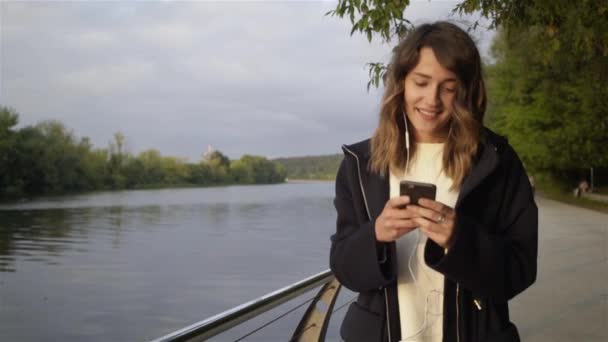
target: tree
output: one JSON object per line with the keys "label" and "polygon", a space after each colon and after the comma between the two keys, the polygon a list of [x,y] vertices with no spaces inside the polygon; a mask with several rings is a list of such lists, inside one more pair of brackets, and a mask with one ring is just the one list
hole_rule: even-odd
{"label": "tree", "polygon": [[164,175],[164,184],[182,184],[186,182],[189,176],[189,170],[186,165],[186,161],[184,159],[173,157],[164,157],[162,160],[162,167]]}
{"label": "tree", "polygon": [[[496,62],[487,68],[490,91],[488,123],[501,133],[506,135],[518,151],[528,168],[549,173],[566,180],[573,170],[592,166],[608,169],[608,87],[604,86],[608,83],[608,1],[535,0],[529,1],[463,0],[454,7],[454,12],[467,15],[477,11],[489,22],[489,28],[500,30],[492,49]],[[335,9],[326,14],[341,17],[348,17],[352,25],[351,35],[357,32],[365,34],[370,42],[375,35],[387,42],[398,42],[413,26],[402,14],[409,4],[409,0],[339,0]],[[379,86],[387,67],[380,63],[369,63],[370,80],[368,86]],[[479,20],[470,27],[479,25]]]}
{"label": "tree", "polygon": [[0,105],[0,199],[13,198],[52,193],[56,194],[109,188],[116,189],[187,184],[204,185],[228,184],[234,182],[232,170],[237,175],[240,163],[247,176],[238,176],[238,182],[247,183],[268,183],[281,182],[284,178],[284,171],[279,165],[257,156],[247,156],[233,164],[225,155],[218,151],[209,152],[202,163],[189,164],[185,159],[161,155],[160,151],[152,149],[142,152],[136,158],[125,150],[125,136],[120,132],[115,134],[107,149],[94,149],[88,137],[77,138],[74,133],[60,122],[55,120],[43,121],[35,125],[14,129],[18,122],[18,113],[12,109]]}
{"label": "tree", "polygon": [[285,176],[284,168],[279,164],[268,160],[263,156],[243,155],[240,160],[234,161],[230,165],[230,172],[233,180],[238,183],[247,184],[265,184],[281,182],[284,180]]}
{"label": "tree", "polygon": [[159,151],[154,149],[150,149],[140,153],[137,158],[141,163],[143,168],[141,177],[142,181],[141,184],[160,184],[164,181],[164,177],[162,167],[162,157]]}
{"label": "tree", "polygon": [[214,151],[205,156],[203,163],[207,165],[209,168],[211,176],[211,181],[214,183],[218,183],[230,181],[227,178],[229,174],[230,161],[228,157],[218,151]]}
{"label": "tree", "polygon": [[[530,29],[536,30],[542,34],[545,46],[550,46],[544,58],[549,59],[565,51],[572,51],[583,60],[595,58],[591,56],[608,56],[608,2],[591,0],[574,1],[564,0],[539,0],[529,1],[509,0],[505,1],[487,0],[464,0],[454,6],[453,12],[461,14],[471,14],[477,12],[488,21],[489,29],[503,28],[509,35],[511,30]],[[408,0],[339,0],[334,10],[329,11],[325,14],[349,19],[352,25],[351,35],[357,32],[365,34],[370,43],[376,35],[386,42],[397,42],[413,27],[410,21],[402,15],[411,2]],[[382,63],[368,63],[370,78],[368,86],[379,86],[386,69]],[[471,28],[475,28],[481,23],[477,21],[471,24]],[[603,68],[605,75],[608,67],[605,62]]]}
{"label": "tree", "polygon": [[107,185],[112,188],[117,189],[125,188],[127,181],[124,172],[125,162],[127,161],[128,155],[124,150],[125,136],[120,132],[116,132],[113,137],[115,139],[109,143],[108,177],[106,181]]}
{"label": "tree", "polygon": [[546,42],[543,35],[529,29],[517,31],[512,29],[510,34],[500,31],[491,50],[497,62],[488,68],[489,83],[492,104],[489,123],[495,129],[506,136],[519,152],[523,160],[531,169],[551,173],[559,177],[568,178],[569,171],[583,168],[608,166],[608,109],[606,101],[608,91],[600,80],[602,70],[589,65],[583,66],[573,52],[563,52],[560,57],[545,61],[546,50],[541,48]]}
{"label": "tree", "polygon": [[14,128],[18,122],[18,114],[14,109],[0,106],[0,190],[6,192],[13,192],[17,189],[9,189],[12,185],[10,182],[10,167],[14,162],[15,152],[14,154],[15,144],[15,133]]}
{"label": "tree", "polygon": [[211,173],[210,168],[205,164],[200,163],[196,164],[188,164],[189,172],[189,176],[187,182],[192,184],[203,185],[207,185],[211,184]]}
{"label": "tree", "polygon": [[86,137],[81,140],[80,146],[81,152],[81,166],[88,183],[87,187],[81,190],[89,190],[102,189],[104,186],[104,181],[108,178],[107,171],[108,151],[105,149],[94,149],[89,139]]}

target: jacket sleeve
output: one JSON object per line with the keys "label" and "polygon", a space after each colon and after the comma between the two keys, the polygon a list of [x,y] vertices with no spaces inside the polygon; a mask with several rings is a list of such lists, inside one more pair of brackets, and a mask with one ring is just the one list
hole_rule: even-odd
{"label": "jacket sleeve", "polygon": [[[429,266],[444,274],[445,276],[458,282],[474,294],[498,301],[506,301],[512,298],[534,283],[537,273],[538,211],[528,178],[521,162],[513,150],[508,146],[508,160],[503,174],[508,178],[504,188],[499,226],[495,233],[491,233],[481,225],[475,217],[457,214],[456,223],[456,234],[452,245],[447,253],[439,246],[429,239],[425,250],[425,260]],[[481,205],[478,210],[484,210]]]}
{"label": "jacket sleeve", "polygon": [[375,220],[367,221],[363,223],[358,222],[353,201],[352,190],[349,186],[353,182],[349,182],[346,165],[347,161],[343,159],[336,178],[336,194],[334,202],[337,213],[336,233],[331,236],[330,267],[334,274],[341,284],[350,289],[357,292],[369,291],[386,285],[393,279],[387,275],[387,270],[392,264],[386,262],[386,244],[376,241],[374,228]]}

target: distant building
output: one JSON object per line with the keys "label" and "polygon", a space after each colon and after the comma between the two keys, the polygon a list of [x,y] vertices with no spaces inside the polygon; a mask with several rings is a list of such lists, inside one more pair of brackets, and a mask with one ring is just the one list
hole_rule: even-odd
{"label": "distant building", "polygon": [[206,151],[203,154],[203,160],[209,160],[209,159],[216,150],[214,148],[211,144],[209,144]]}

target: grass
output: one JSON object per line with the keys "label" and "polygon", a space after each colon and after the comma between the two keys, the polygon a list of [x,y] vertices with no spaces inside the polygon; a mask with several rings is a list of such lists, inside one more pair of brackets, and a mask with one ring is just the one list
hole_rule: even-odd
{"label": "grass", "polygon": [[595,192],[599,194],[608,195],[608,187],[596,187],[595,190]]}
{"label": "grass", "polygon": [[[592,200],[587,198],[577,197],[573,197],[573,189],[567,189],[563,187],[547,181],[536,182],[537,191],[544,197],[564,203],[581,207],[605,213],[608,213],[608,203]],[[608,192],[606,188],[602,188],[600,189],[596,189],[598,193],[607,194]]]}

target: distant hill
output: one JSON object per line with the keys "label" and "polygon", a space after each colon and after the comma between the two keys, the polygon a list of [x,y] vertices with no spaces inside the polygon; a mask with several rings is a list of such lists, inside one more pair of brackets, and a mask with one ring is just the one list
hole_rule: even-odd
{"label": "distant hill", "polygon": [[310,156],[281,158],[271,160],[283,166],[289,179],[304,179],[327,180],[332,180],[334,179],[343,156],[342,154],[331,154],[333,155]]}

